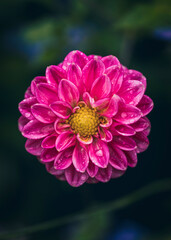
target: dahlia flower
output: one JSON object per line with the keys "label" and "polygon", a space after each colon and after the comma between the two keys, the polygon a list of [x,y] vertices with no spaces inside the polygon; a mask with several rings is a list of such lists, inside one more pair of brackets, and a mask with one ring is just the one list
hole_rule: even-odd
{"label": "dahlia flower", "polygon": [[19,128],[22,134],[27,140],[25,146],[26,150],[33,155],[37,156],[40,162],[44,164],[48,172],[61,180],[65,180],[72,186],[77,187],[85,183],[107,182],[112,178],[116,178],[124,174],[128,166],[135,167],[137,163],[137,154],[146,150],[149,144],[147,137],[150,131],[150,122],[146,116],[153,109],[153,102],[148,96],[144,95],[146,88],[146,78],[138,71],[128,69],[122,65],[116,57],[111,55],[103,57],[92,55],[87,56],[83,53],[79,51],[71,51],[65,58],[63,62],[58,65],[52,65],[47,67],[45,76],[41,76],[35,77],[26,91],[24,100],[19,103],[19,109],[22,115],[19,119]]}

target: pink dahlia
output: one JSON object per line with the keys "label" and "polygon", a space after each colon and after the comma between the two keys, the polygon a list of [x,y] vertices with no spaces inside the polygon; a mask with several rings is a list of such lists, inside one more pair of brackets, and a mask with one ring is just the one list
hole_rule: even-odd
{"label": "pink dahlia", "polygon": [[116,57],[112,55],[104,57],[92,55],[88,56],[79,51],[71,51],[65,58],[63,62],[58,65],[52,65],[47,67],[45,76],[39,76],[34,78],[25,94],[25,99],[19,103],[19,109],[22,115],[19,120],[19,128],[23,136],[27,138],[25,147],[28,152],[36,156],[46,167],[47,171],[60,180],[65,180],[72,186],[77,187],[81,185],[85,182],[91,183],[102,182],[107,182],[112,178],[116,178],[124,174],[128,166],[135,167],[137,163],[137,154],[146,150],[149,144],[147,137],[150,131],[150,122],[146,116],[153,109],[153,102],[148,96],[144,95],[146,87],[146,78],[139,72],[134,70],[130,70],[123,66]]}

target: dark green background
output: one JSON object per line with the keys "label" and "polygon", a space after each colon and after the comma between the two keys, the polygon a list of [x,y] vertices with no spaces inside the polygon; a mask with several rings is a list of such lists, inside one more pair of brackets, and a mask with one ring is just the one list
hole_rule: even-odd
{"label": "dark green background", "polygon": [[[55,218],[79,211],[85,210],[102,203],[114,200],[131,192],[152,181],[170,176],[170,120],[169,115],[171,100],[171,63],[171,7],[168,0],[149,1],[121,0],[46,0],[3,0],[0,5],[0,20],[1,26],[0,49],[0,108],[0,148],[0,231],[15,229]],[[130,68],[141,71],[147,78],[147,93],[154,101],[154,108],[149,117],[152,124],[152,130],[149,137],[150,145],[147,151],[139,155],[139,161],[137,167],[133,169],[129,168],[124,176],[105,184],[100,183],[93,185],[86,184],[78,188],[72,188],[65,182],[60,182],[46,172],[44,166],[39,163],[36,158],[27,153],[24,148],[25,140],[18,131],[17,122],[20,115],[18,111],[18,104],[23,98],[24,93],[33,78],[38,75],[44,75],[47,65],[56,64],[62,61],[68,52],[75,49],[79,49],[87,54],[108,55],[112,54],[118,57],[122,63]],[[20,239],[41,240],[47,239],[88,240],[122,240],[157,239],[167,240],[171,238],[169,231],[170,226],[169,217],[171,210],[170,202],[171,198],[169,194],[163,194],[149,198],[115,214],[104,215],[87,222],[83,222],[26,237]]]}

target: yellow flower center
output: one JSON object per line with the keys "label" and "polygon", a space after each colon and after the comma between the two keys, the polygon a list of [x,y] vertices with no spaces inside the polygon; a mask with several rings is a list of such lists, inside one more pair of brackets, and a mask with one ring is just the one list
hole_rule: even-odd
{"label": "yellow flower center", "polygon": [[100,122],[99,116],[95,109],[92,109],[86,106],[83,106],[79,108],[81,109],[76,110],[76,112],[72,114],[68,120],[67,121],[70,125],[75,134],[78,134],[83,137],[88,137],[97,133],[98,131],[98,126]]}

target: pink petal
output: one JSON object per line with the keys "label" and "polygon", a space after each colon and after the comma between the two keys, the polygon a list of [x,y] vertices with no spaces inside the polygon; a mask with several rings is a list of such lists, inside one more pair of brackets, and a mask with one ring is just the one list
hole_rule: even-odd
{"label": "pink petal", "polygon": [[130,137],[124,136],[113,136],[113,142],[114,146],[116,146],[121,149],[124,150],[132,150],[136,149],[136,144],[134,140]]}
{"label": "pink petal", "polygon": [[92,162],[97,166],[103,168],[107,167],[107,166],[109,159],[109,150],[106,144],[102,140],[98,139],[94,139],[93,143],[90,145],[89,150],[89,155]]}
{"label": "pink petal", "polygon": [[128,164],[128,166],[133,167],[135,167],[137,164],[137,159],[138,161],[137,157],[137,154],[135,150],[131,150],[133,151],[126,151],[125,154],[127,158]]}
{"label": "pink petal", "polygon": [[27,98],[34,97],[31,91],[31,87],[28,87],[25,93],[24,98]]}
{"label": "pink petal", "polygon": [[84,173],[77,172],[73,166],[71,165],[70,167],[65,170],[65,176],[67,181],[70,185],[74,187],[78,187],[82,185],[84,183],[85,183],[88,178],[88,174],[86,172]]}
{"label": "pink petal", "polygon": [[77,64],[73,63],[68,67],[67,78],[67,79],[73,83],[78,89],[80,93],[84,93],[83,92],[85,89],[84,85],[82,81],[82,73],[81,69]]}
{"label": "pink petal", "polygon": [[26,118],[30,120],[33,120],[34,118],[31,111],[31,106],[36,103],[37,103],[37,99],[35,97],[31,97],[26,99],[25,99],[19,103],[19,110],[22,115]]}
{"label": "pink petal", "polygon": [[34,78],[31,83],[31,90],[34,96],[36,94],[36,90],[37,86],[36,88],[37,84],[44,83],[48,82],[46,81],[46,77],[42,76],[38,76]]}
{"label": "pink petal", "polygon": [[117,178],[121,176],[125,173],[125,170],[118,170],[114,168],[113,167],[112,172],[111,178]]}
{"label": "pink petal", "polygon": [[91,107],[94,103],[94,99],[92,98],[88,92],[86,92],[83,94],[83,98],[84,102],[88,105],[87,106]]}
{"label": "pink petal", "polygon": [[110,79],[106,76],[108,75],[103,75],[101,76],[94,81],[91,88],[91,92],[90,93],[92,97],[96,100],[104,98],[108,96],[111,90],[111,86]]}
{"label": "pink petal", "polygon": [[137,133],[138,132],[139,132],[144,130],[149,127],[150,127],[150,121],[145,117],[140,118],[137,122],[136,122],[132,124],[131,123],[131,127],[133,127]]}
{"label": "pink petal", "polygon": [[43,149],[42,149],[41,145],[42,139],[38,140],[40,139],[36,140],[32,139],[27,139],[26,144],[25,142],[25,147],[27,151],[28,152],[33,155],[38,156],[40,156],[42,152]]}
{"label": "pink petal", "polygon": [[109,162],[112,166],[113,167],[118,170],[126,170],[127,166],[127,159],[123,151],[116,147],[112,145],[109,149],[110,155]]}
{"label": "pink petal", "polygon": [[100,125],[101,127],[106,128],[107,128],[112,125],[113,120],[112,119],[112,118],[102,116],[101,118],[102,118]]}
{"label": "pink petal", "polygon": [[135,80],[126,80],[128,81],[123,81],[123,83],[119,91],[118,90],[118,95],[123,98],[126,104],[137,105],[141,99],[144,93],[145,89],[144,85],[139,81]]}
{"label": "pink petal", "polygon": [[53,102],[57,101],[58,99],[57,89],[51,85],[50,85],[46,83],[41,83],[36,86],[36,96],[39,102],[47,105],[51,104]]}
{"label": "pink petal", "polygon": [[135,70],[129,69],[125,71],[124,78],[126,80],[137,80],[141,82],[142,82],[143,86],[144,84],[145,90],[146,88],[146,78],[142,75],[143,74]]}
{"label": "pink petal", "polygon": [[60,151],[61,151],[74,145],[75,145],[76,139],[75,135],[71,132],[64,132],[62,133],[57,137],[55,145],[57,150]]}
{"label": "pink petal", "polygon": [[85,147],[81,146],[81,144],[77,143],[74,149],[72,157],[72,161],[75,168],[78,172],[85,172],[85,170],[86,170],[89,163],[89,157],[87,151]]}
{"label": "pink petal", "polygon": [[75,63],[82,69],[86,64],[88,62],[88,58],[83,52],[76,50],[71,52],[65,57],[63,64],[63,68],[66,69],[67,69],[70,64]]}
{"label": "pink petal", "polygon": [[108,68],[107,68],[105,72],[105,73],[109,78],[111,82],[111,92],[114,93],[112,94],[117,93],[121,86],[123,81],[123,71],[121,67],[122,66],[113,66]]}
{"label": "pink petal", "polygon": [[59,170],[54,168],[54,162],[47,162],[45,163],[46,169],[50,174],[57,176],[55,177],[60,176],[64,174],[64,170]]}
{"label": "pink petal", "polygon": [[40,157],[40,160],[43,162],[49,162],[53,161],[56,157],[58,153],[56,149],[54,148],[50,149],[44,149]]}
{"label": "pink petal", "polygon": [[96,59],[101,60],[102,58],[102,56],[98,55],[96,55],[92,54],[88,56],[88,60]]}
{"label": "pink petal", "polygon": [[51,134],[53,135],[50,135],[43,139],[42,143],[41,144],[42,148],[54,148],[55,146],[55,144],[57,136],[56,134]]}
{"label": "pink petal", "polygon": [[93,141],[93,137],[91,136],[87,137],[83,137],[78,134],[77,133],[77,138],[80,143],[84,144],[88,145],[86,144],[91,144]]}
{"label": "pink petal", "polygon": [[144,95],[141,100],[137,106],[141,111],[143,115],[144,116],[145,116],[152,110],[154,105],[152,99],[149,97],[145,95]]}
{"label": "pink petal", "polygon": [[82,78],[85,85],[87,91],[90,91],[92,85],[96,78],[100,77],[104,72],[105,68],[105,67],[102,61],[97,59],[93,59],[89,61],[85,66],[82,71]]}
{"label": "pink petal", "polygon": [[56,117],[56,116],[47,105],[43,104],[42,104],[36,103],[38,104],[34,104],[31,108],[31,111],[34,117],[39,121],[43,123],[51,123],[55,121]]}
{"label": "pink petal", "polygon": [[48,83],[53,85],[57,87],[61,79],[67,78],[66,77],[66,71],[62,68],[58,66],[52,65],[48,67],[47,67],[46,71],[46,75],[47,81]]}
{"label": "pink petal", "polygon": [[139,153],[144,151],[148,148],[149,144],[149,141],[147,137],[143,132],[138,132],[140,133],[136,133],[135,137],[134,135],[133,138],[137,145],[137,151],[136,149],[137,153]]}
{"label": "pink petal", "polygon": [[112,141],[113,137],[111,132],[104,128],[99,127],[99,132],[101,140],[106,141],[104,142],[108,142]]}
{"label": "pink petal", "polygon": [[52,103],[50,106],[53,112],[59,117],[65,119],[69,118],[69,116],[70,116],[72,112],[72,108],[71,107],[68,103],[60,101],[55,101],[57,102]]}
{"label": "pink petal", "polygon": [[74,107],[78,102],[79,100],[79,92],[77,87],[71,82],[67,80],[64,79],[60,81],[58,89],[58,95],[60,100],[69,104]]}
{"label": "pink petal", "polygon": [[61,134],[62,132],[69,131],[70,127],[70,125],[66,123],[65,119],[57,119],[55,122],[54,126],[55,130],[58,134]]}
{"label": "pink petal", "polygon": [[107,167],[108,168],[103,169],[99,168],[97,173],[95,177],[95,178],[101,182],[108,182],[111,178],[112,172],[112,168],[109,164]]}
{"label": "pink petal", "polygon": [[111,99],[107,107],[102,110],[101,109],[101,114],[104,116],[108,117],[112,117],[115,116],[118,111],[118,105],[120,101],[120,97],[118,95],[114,94]]}
{"label": "pink petal", "polygon": [[87,168],[87,172],[89,175],[89,176],[93,178],[97,173],[98,171],[98,167],[90,161],[89,160],[89,164]]}
{"label": "pink petal", "polygon": [[94,108],[96,108],[96,109],[100,114],[104,114],[102,113],[105,112],[109,104],[110,100],[110,98],[105,98],[100,100],[99,100],[95,102],[92,102],[91,106]]}
{"label": "pink petal", "polygon": [[27,123],[24,127],[22,131],[22,135],[27,138],[32,139],[40,139],[47,136],[48,135],[54,131],[54,127],[53,124],[45,124],[40,122],[36,120],[31,120],[31,121]]}
{"label": "pink petal", "polygon": [[114,65],[120,66],[120,62],[119,61],[115,56],[111,55],[107,56],[106,56],[101,59],[105,66],[105,68],[107,68]]}
{"label": "pink petal", "polygon": [[128,125],[119,124],[115,126],[115,130],[118,134],[119,135],[127,136],[131,136],[135,134],[136,133],[133,127],[132,127]]}
{"label": "pink petal", "polygon": [[119,107],[117,114],[114,117],[115,120],[122,123],[123,124],[129,124],[133,123],[137,121],[141,118],[142,115],[140,110],[138,108],[128,104],[121,103],[120,102]]}
{"label": "pink petal", "polygon": [[60,170],[65,169],[69,167],[71,165],[72,161],[73,148],[68,148],[70,149],[66,149],[58,154],[54,162],[54,167],[55,169],[59,169]]}
{"label": "pink petal", "polygon": [[29,121],[28,119],[23,116],[21,116],[18,121],[18,127],[20,131],[22,131],[24,127]]}

